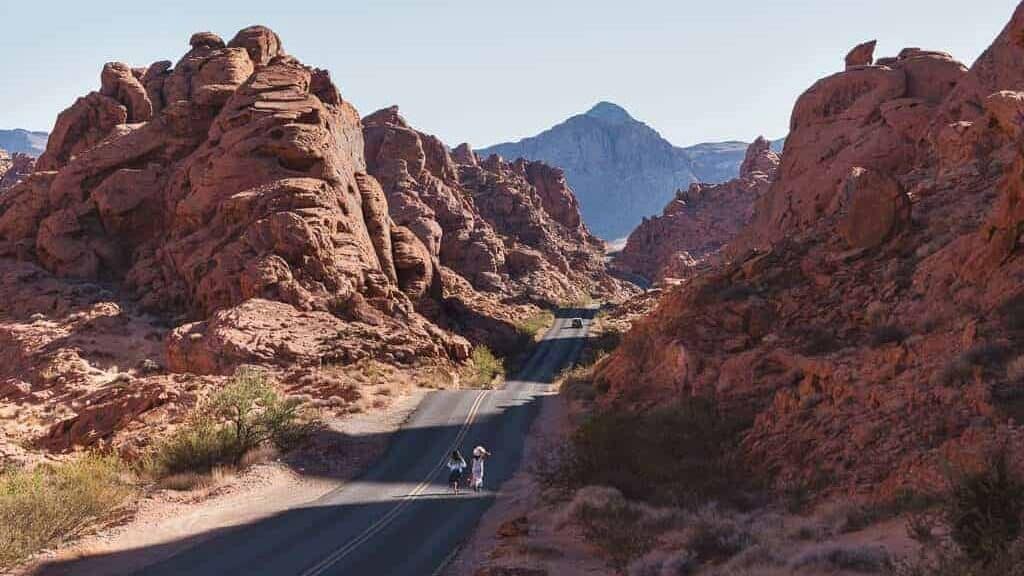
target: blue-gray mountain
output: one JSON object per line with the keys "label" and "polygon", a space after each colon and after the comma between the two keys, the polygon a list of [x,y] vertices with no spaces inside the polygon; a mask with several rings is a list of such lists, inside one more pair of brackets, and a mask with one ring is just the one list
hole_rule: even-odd
{"label": "blue-gray mountain", "polygon": [[[684,148],[674,146],[648,125],[633,118],[620,106],[602,101],[586,113],[575,116],[535,136],[513,143],[505,143],[478,150],[481,156],[497,154],[507,159],[523,158],[540,161],[562,168],[580,203],[584,221],[595,234],[607,240],[623,239],[647,216],[659,214],[678,189],[685,189],[693,182],[719,183],[736,178],[748,144],[743,142],[706,143]],[[773,147],[782,147],[779,140]]]}
{"label": "blue-gray mountain", "polygon": [[19,129],[11,130],[0,130],[0,148],[12,153],[21,153],[36,157],[42,154],[45,149],[48,137],[47,132],[36,132]]}

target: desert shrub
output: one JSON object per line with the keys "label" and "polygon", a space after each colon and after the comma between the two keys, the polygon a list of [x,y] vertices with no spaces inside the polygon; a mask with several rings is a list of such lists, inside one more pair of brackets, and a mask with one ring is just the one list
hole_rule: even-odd
{"label": "desert shrub", "polygon": [[0,472],[0,571],[14,566],[40,550],[58,543],[79,533],[90,523],[116,510],[125,502],[132,492],[125,465],[115,456],[90,454],[73,461],[29,469],[7,470]]}
{"label": "desert shrub", "polygon": [[967,381],[973,376],[975,369],[979,369],[984,372],[990,372],[1004,363],[1010,353],[1010,348],[998,344],[982,343],[974,346],[952,359],[942,370],[939,375],[941,383],[945,385],[952,385],[961,384]]}
{"label": "desert shrub", "polygon": [[573,508],[571,515],[573,521],[579,525],[584,536],[588,541],[602,550],[607,556],[609,565],[617,570],[622,571],[632,562],[650,551],[655,546],[657,535],[645,527],[643,510],[619,496],[609,498],[602,502],[583,501]]}
{"label": "desert shrub", "polygon": [[557,481],[573,486],[596,484],[615,487],[629,498],[679,506],[688,506],[714,498],[732,498],[746,485],[745,477],[736,460],[728,456],[740,433],[747,425],[746,420],[724,413],[711,400],[693,398],[647,412],[604,411],[593,414],[572,434]]}
{"label": "desert shrub", "polygon": [[914,516],[908,524],[908,533],[923,546],[920,557],[900,563],[895,572],[901,576],[1024,576],[1024,480],[1012,472],[1007,449],[1001,448],[989,454],[983,467],[972,471],[961,471],[949,474],[950,490],[935,511]]}
{"label": "desert shrub", "polygon": [[902,343],[910,334],[904,329],[891,323],[874,327],[871,332],[871,344],[876,347],[894,343]]}
{"label": "desert shrub", "polygon": [[714,563],[731,558],[751,545],[754,540],[753,535],[744,527],[740,525],[733,519],[723,515],[713,508],[706,508],[694,517],[686,530],[686,548],[692,556],[702,563]]}
{"label": "desert shrub", "polygon": [[157,445],[143,461],[143,467],[149,475],[158,478],[190,473],[207,474],[219,466],[238,464],[248,452],[269,443],[282,450],[290,449],[311,433],[318,424],[308,414],[302,401],[295,398],[284,398],[274,388],[262,372],[254,370],[240,370],[229,384],[194,409],[184,424]]}
{"label": "desert shrub", "polygon": [[474,348],[471,357],[471,361],[465,368],[464,377],[470,386],[484,388],[493,386],[494,379],[505,376],[505,369],[504,362],[499,358],[487,347],[482,345]]}
{"label": "desert shrub", "polygon": [[819,568],[845,570],[863,573],[878,573],[888,570],[892,565],[892,560],[887,550],[882,546],[859,545],[833,545],[820,548],[812,549],[802,554],[790,563],[793,568],[815,567]]}
{"label": "desert shrub", "polygon": [[531,339],[536,339],[537,335],[548,329],[553,323],[555,318],[553,313],[547,310],[543,310],[516,323],[516,328],[518,332],[529,337]]}
{"label": "desert shrub", "polygon": [[1004,555],[1011,543],[1021,535],[1024,510],[1024,482],[1010,471],[1007,452],[999,449],[984,469],[971,473],[962,473],[954,480],[949,500],[943,505],[951,538],[969,559],[976,561],[985,561]]}

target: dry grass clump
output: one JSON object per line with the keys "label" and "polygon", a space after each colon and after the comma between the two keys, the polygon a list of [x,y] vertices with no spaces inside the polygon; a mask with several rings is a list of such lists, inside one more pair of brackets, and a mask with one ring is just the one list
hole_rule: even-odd
{"label": "dry grass clump", "polygon": [[228,466],[239,467],[250,452],[271,445],[283,451],[293,447],[312,432],[319,424],[306,409],[302,401],[295,398],[285,398],[277,392],[262,372],[251,370],[240,370],[229,384],[199,405],[191,412],[186,422],[171,435],[163,440],[143,459],[142,468],[147,475],[159,481],[175,476],[181,477],[170,486],[199,485],[190,475],[208,475],[218,468]]}
{"label": "dry grass clump", "polygon": [[39,551],[75,536],[91,523],[115,511],[124,504],[132,492],[127,468],[116,456],[90,454],[65,463],[38,466],[32,469],[6,470],[0,473],[0,570],[12,567]]}

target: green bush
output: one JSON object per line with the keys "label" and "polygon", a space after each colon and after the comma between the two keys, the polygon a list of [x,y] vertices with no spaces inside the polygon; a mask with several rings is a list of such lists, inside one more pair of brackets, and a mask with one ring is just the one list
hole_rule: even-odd
{"label": "green bush", "polygon": [[187,473],[208,473],[218,466],[237,465],[246,453],[265,444],[272,444],[281,449],[289,449],[309,434],[317,424],[306,413],[303,403],[299,399],[281,397],[262,372],[254,370],[240,370],[229,384],[194,409],[185,423],[160,443],[145,460],[144,467],[151,475],[158,478]]}
{"label": "green bush", "polygon": [[118,509],[130,496],[132,489],[127,480],[127,469],[116,456],[91,454],[66,463],[39,466],[33,469],[6,470],[0,473],[0,571],[14,566],[40,550],[58,543],[79,533],[90,523]]}
{"label": "green bush", "polygon": [[496,378],[505,376],[505,371],[504,362],[500,359],[486,346],[478,346],[474,348],[471,357],[471,362],[467,367],[464,374],[470,385],[474,387],[486,388],[492,386]]}
{"label": "green bush", "polygon": [[538,334],[541,334],[553,325],[555,318],[553,313],[545,309],[522,320],[516,324],[517,331],[531,339],[536,339]]}
{"label": "green bush", "polygon": [[616,410],[595,413],[574,432],[561,463],[561,472],[551,477],[570,488],[591,485],[611,486],[619,490],[628,498],[686,507],[714,499],[727,499],[739,495],[747,486],[746,475],[731,454],[747,421],[720,412],[711,400],[692,398],[672,405],[641,413]]}

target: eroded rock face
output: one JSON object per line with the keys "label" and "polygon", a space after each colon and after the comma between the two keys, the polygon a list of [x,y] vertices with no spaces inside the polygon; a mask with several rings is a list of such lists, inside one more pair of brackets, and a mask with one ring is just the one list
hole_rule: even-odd
{"label": "eroded rock face", "polygon": [[[346,331],[359,338],[361,349],[412,362],[417,356],[392,352],[400,332],[421,357],[466,357],[467,343],[432,326],[413,310],[411,299],[425,295],[435,272],[423,246],[392,221],[383,189],[366,173],[361,124],[356,110],[342,99],[325,71],[312,69],[285,55],[278,36],[264,27],[245,28],[228,44],[209,32],[193,35],[189,52],[173,67],[162,61],[140,72],[117,62],[103,67],[100,90],[80,100],[60,116],[37,174],[0,196],[0,256],[34,260],[56,276],[118,282],[145,308],[161,315],[183,314],[202,321],[168,341],[168,365],[174,370],[224,373],[240,363],[315,363],[322,351],[315,342]],[[264,334],[270,351],[233,344],[225,334]],[[270,326],[256,321],[256,310],[274,313]]]}
{"label": "eroded rock face", "polygon": [[941,488],[944,463],[1004,442],[1014,451],[1024,450],[1024,444],[1012,420],[1017,412],[1011,399],[1024,392],[1017,369],[1024,340],[1021,331],[1024,266],[1021,250],[1024,151],[1020,148],[1024,4],[1001,35],[969,71],[946,54],[913,48],[870,65],[860,58],[847,70],[819,81],[796,102],[779,174],[755,206],[752,221],[723,251],[724,258],[663,297],[657,310],[631,329],[619,351],[599,366],[598,377],[610,390],[603,401],[632,408],[664,405],[668,398],[695,395],[715,398],[729,412],[753,409],[753,419],[737,455],[778,487],[828,478],[827,489],[890,495],[903,486]]}
{"label": "eroded rock face", "polygon": [[755,200],[766,192],[778,169],[780,159],[771,149],[768,141],[760,136],[748,149],[739,178],[717,185],[694,184],[687,190],[677,192],[675,199],[666,206],[661,216],[646,219],[629,237],[626,245],[616,260],[617,266],[653,281],[690,278],[713,261],[722,247],[732,240],[751,218]]}
{"label": "eroded rock face", "polygon": [[[565,180],[562,171],[539,162],[518,161],[510,164],[495,155],[481,161],[466,143],[451,151],[439,139],[412,129],[394,106],[371,114],[363,119],[367,162],[370,173],[378,179],[386,193],[392,219],[417,237],[434,263],[449,268],[470,282],[475,289],[496,294],[527,294],[535,301],[552,303],[580,297],[584,292],[617,291],[622,288],[606,275],[600,262],[601,244],[582,224],[577,200]],[[417,291],[425,283],[416,281]]]}

